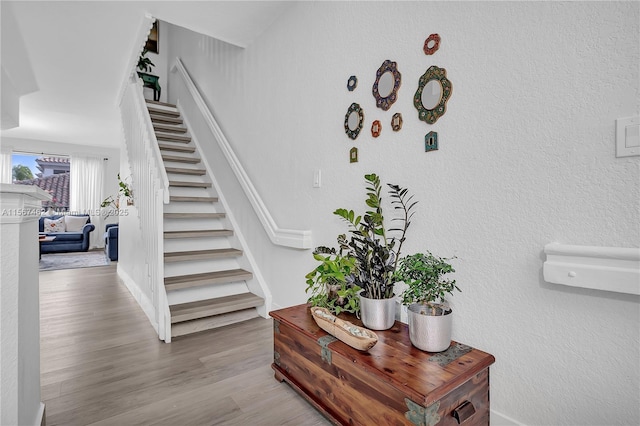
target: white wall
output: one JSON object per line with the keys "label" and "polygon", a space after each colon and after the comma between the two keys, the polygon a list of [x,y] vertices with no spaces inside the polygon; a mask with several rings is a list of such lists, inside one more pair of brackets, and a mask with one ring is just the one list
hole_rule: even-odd
{"label": "white wall", "polygon": [[18,185],[2,184],[0,188],[0,290],[0,378],[0,425],[36,425],[41,424],[44,406],[41,402],[40,383],[40,335],[38,262],[37,258],[38,246],[36,239],[38,229],[39,207],[42,201],[51,198],[46,192],[39,188]]}
{"label": "white wall", "polygon": [[[640,179],[639,157],[615,159],[615,118],[633,116],[640,110],[639,80],[640,4],[636,2],[510,2],[326,2],[298,2],[245,50],[174,27],[171,33],[170,56],[181,56],[278,224],[286,228],[313,229],[315,245],[334,245],[336,235],[346,229],[332,213],[337,207],[364,209],[363,174],[376,171],[386,181],[408,186],[420,201],[404,253],[429,250],[443,256],[456,255],[456,278],[463,291],[452,299],[455,311],[454,338],[494,354],[497,360],[491,371],[491,397],[495,423],[509,419],[525,424],[638,424],[640,420],[640,320],[639,297],[551,285],[542,280],[543,246],[552,240],[568,244],[637,247],[640,240]],[[237,208],[252,250],[272,290],[274,305],[285,306],[304,302],[304,274],[315,266],[309,252],[272,247],[231,181],[221,178],[228,201]],[[431,64],[446,68],[454,89],[446,114],[432,127],[418,120],[412,101],[418,79]],[[403,79],[398,102],[387,112],[377,109],[371,91],[377,69],[386,58],[397,62]],[[365,126],[355,143],[343,133],[344,115],[352,101],[364,108]],[[442,36],[440,50],[433,56],[423,55],[422,45],[431,32]],[[440,151],[424,153],[424,135],[431,130],[439,132]],[[405,124],[399,133],[390,131],[390,120],[394,112],[402,112]],[[369,129],[374,119],[382,120],[382,135],[374,140]],[[353,145],[360,149],[360,163],[348,164],[348,152]],[[312,188],[313,169],[322,169],[322,188]],[[357,90],[349,93],[345,87],[350,74],[359,77]]]}

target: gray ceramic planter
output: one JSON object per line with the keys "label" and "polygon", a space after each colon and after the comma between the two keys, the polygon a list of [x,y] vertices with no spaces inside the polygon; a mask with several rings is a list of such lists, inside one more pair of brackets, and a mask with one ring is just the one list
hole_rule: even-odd
{"label": "gray ceramic planter", "polygon": [[408,321],[410,341],[413,345],[422,350],[429,352],[440,352],[449,348],[451,342],[452,326],[452,313],[450,309],[446,315],[430,315],[428,307],[422,304],[413,304],[408,307]]}
{"label": "gray ceramic planter", "polygon": [[386,330],[390,328],[394,325],[395,319],[396,301],[395,297],[387,299],[372,299],[364,297],[360,292],[360,297],[361,319],[365,327],[372,330]]}

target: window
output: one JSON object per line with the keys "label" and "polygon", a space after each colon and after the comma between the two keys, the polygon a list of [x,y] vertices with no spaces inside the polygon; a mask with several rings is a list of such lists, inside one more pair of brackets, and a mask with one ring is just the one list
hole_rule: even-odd
{"label": "window", "polygon": [[70,158],[66,156],[36,155],[32,154],[15,152],[12,156],[12,179],[14,184],[35,185],[48,192],[53,196],[52,201],[43,201],[43,210],[51,209],[58,212],[67,212],[69,209],[69,202],[70,162]]}

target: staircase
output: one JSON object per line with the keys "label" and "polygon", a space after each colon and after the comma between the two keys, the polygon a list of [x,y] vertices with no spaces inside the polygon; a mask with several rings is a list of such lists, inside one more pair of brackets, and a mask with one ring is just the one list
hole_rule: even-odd
{"label": "staircase", "polygon": [[217,198],[210,178],[204,166],[175,105],[147,100],[147,106],[169,182],[170,202],[164,205],[163,219],[164,239],[164,281],[169,307],[172,337],[193,333],[242,321],[259,316],[256,308],[264,304],[264,299],[248,291],[247,280],[252,279],[253,274],[239,266],[243,253],[242,248],[231,246],[235,244],[234,233]]}

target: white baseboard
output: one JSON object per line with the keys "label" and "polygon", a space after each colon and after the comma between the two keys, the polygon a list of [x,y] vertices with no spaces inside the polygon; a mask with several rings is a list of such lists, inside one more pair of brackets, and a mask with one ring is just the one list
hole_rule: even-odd
{"label": "white baseboard", "polygon": [[155,318],[155,309],[152,302],[148,298],[140,289],[134,280],[118,265],[117,270],[118,275],[132,295],[138,303],[149,320],[156,333],[159,333],[158,323]]}
{"label": "white baseboard", "polygon": [[493,410],[490,410],[490,426],[525,426],[524,424],[520,423],[515,420]]}
{"label": "white baseboard", "polygon": [[45,426],[46,424],[45,404],[42,402],[40,402],[38,411],[35,424],[34,426]]}

